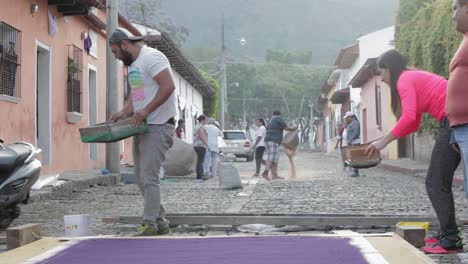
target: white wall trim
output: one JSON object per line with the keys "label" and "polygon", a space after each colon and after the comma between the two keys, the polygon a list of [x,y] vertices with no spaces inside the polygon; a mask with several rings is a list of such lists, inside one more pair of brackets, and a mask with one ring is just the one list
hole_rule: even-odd
{"label": "white wall trim", "polygon": [[35,86],[34,98],[34,102],[35,110],[34,108],[35,118],[35,123],[34,121],[35,128],[34,133],[35,145],[36,147],[38,143],[37,132],[37,119],[36,121],[37,115],[37,84],[38,80],[37,71],[37,66],[38,62],[37,59],[37,55],[38,47],[45,50],[49,51],[49,71],[48,86],[49,104],[48,108],[49,112],[49,122],[48,126],[49,134],[49,141],[50,145],[49,150],[49,164],[53,164],[53,150],[52,146],[53,146],[52,138],[53,140],[52,131],[52,86],[52,47],[36,39],[35,51],[34,56],[35,54],[35,81],[34,88]]}
{"label": "white wall trim", "polygon": [[[91,125],[91,118],[89,110],[90,110],[91,99],[90,88],[89,83],[90,85],[90,71],[94,71],[96,76],[95,90],[96,106],[96,122],[99,122],[99,95],[99,90],[98,86],[99,82],[98,75],[98,69],[95,65],[91,64],[88,63],[88,73],[87,71],[88,77],[88,81],[87,85],[88,85],[88,114],[88,125]],[[88,157],[91,161],[91,144],[88,144]],[[97,160],[99,160],[99,148],[96,144],[96,152]]]}
{"label": "white wall trim", "polygon": [[20,100],[18,97],[14,97],[6,95],[2,95],[4,94],[0,95],[0,101],[4,101],[12,103],[18,104]]}

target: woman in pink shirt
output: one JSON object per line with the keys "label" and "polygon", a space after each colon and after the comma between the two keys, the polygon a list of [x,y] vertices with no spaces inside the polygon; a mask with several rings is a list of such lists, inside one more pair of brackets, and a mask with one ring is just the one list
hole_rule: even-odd
{"label": "woman in pink shirt", "polygon": [[[407,68],[406,59],[396,50],[390,50],[381,55],[377,61],[378,66],[382,80],[390,87],[391,95],[391,108],[398,120],[394,128],[382,139],[371,144],[366,151],[370,156],[374,156],[391,142],[417,131],[424,113],[428,113],[439,122],[440,126],[436,138],[426,179],[426,190],[439,220],[441,229],[437,236],[424,239],[427,243],[436,245],[438,254],[460,251],[460,240],[458,227],[455,218],[455,209],[452,188],[453,175],[460,161],[460,155],[450,146],[450,126],[445,113],[445,106],[447,87],[447,80],[441,76],[429,72]],[[433,247],[425,247],[424,250],[428,253],[437,253],[432,251]]]}

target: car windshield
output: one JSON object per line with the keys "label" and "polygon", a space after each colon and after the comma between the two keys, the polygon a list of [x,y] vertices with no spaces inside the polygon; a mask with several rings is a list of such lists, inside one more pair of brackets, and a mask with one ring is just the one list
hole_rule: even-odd
{"label": "car windshield", "polygon": [[242,140],[247,138],[243,132],[224,132],[224,139],[229,140]]}

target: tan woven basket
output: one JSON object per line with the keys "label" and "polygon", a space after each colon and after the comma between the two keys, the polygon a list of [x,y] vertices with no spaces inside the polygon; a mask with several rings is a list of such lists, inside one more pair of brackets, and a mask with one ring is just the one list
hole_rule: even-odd
{"label": "tan woven basket", "polygon": [[365,152],[366,148],[372,143],[367,143],[365,144],[358,144],[350,146],[347,146],[344,151],[345,151],[345,163],[349,166],[355,168],[368,168],[376,166],[381,162],[380,151],[378,157],[375,157],[371,159],[370,160],[368,156]]}

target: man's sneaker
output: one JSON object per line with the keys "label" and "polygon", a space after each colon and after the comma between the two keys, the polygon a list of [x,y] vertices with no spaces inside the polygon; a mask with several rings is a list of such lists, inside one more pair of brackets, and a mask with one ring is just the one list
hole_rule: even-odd
{"label": "man's sneaker", "polygon": [[256,173],[251,176],[253,177],[259,177],[260,176],[259,173]]}
{"label": "man's sneaker", "polygon": [[463,244],[461,239],[454,240],[443,237],[439,242],[432,245],[423,247],[423,251],[428,254],[441,254],[458,253],[463,252]]}
{"label": "man's sneaker", "polygon": [[136,236],[157,236],[158,234],[158,228],[154,225],[142,224],[137,228],[137,232]]}
{"label": "man's sneaker", "polygon": [[157,228],[157,234],[160,235],[165,235],[170,233],[170,228],[168,223],[158,223]]}
{"label": "man's sneaker", "polygon": [[284,178],[280,176],[274,176],[273,175],[272,180],[284,180]]}

